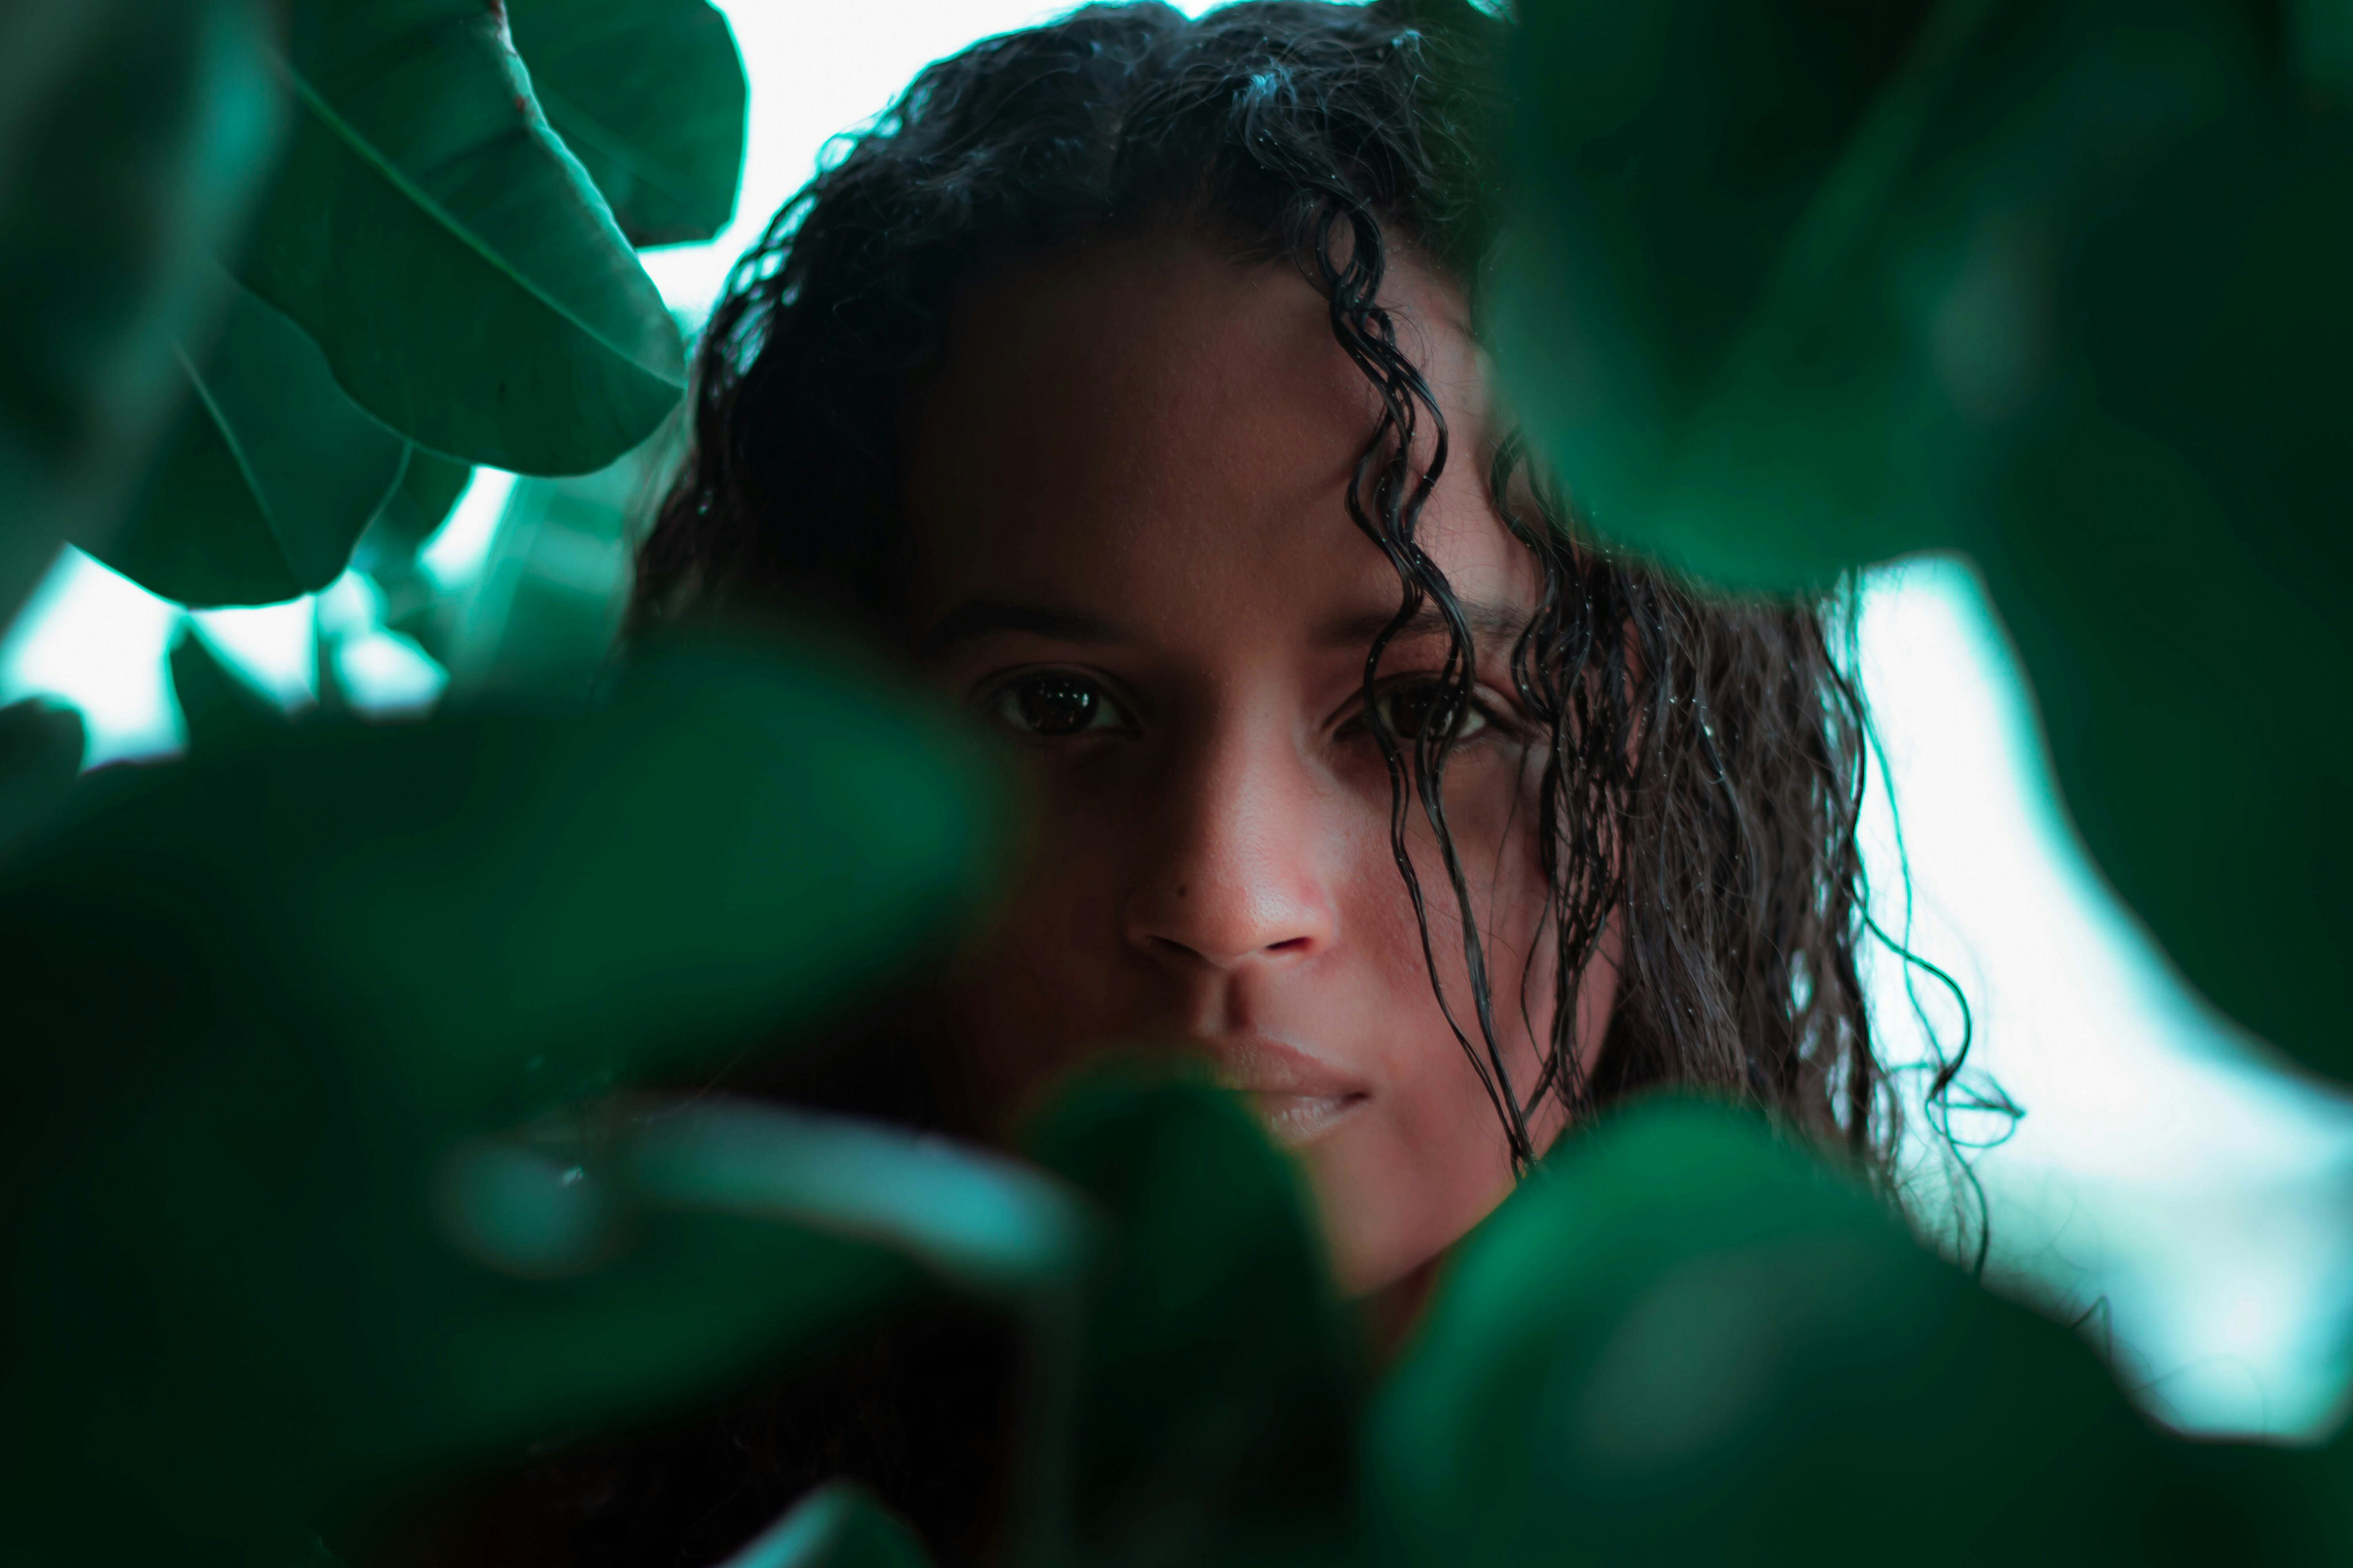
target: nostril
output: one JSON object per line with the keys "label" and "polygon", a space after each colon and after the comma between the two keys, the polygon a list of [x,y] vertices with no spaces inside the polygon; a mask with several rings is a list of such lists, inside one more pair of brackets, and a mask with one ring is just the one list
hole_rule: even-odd
{"label": "nostril", "polygon": [[1306,946],[1309,939],[1305,937],[1297,937],[1269,944],[1263,951],[1271,952],[1282,952],[1299,950]]}

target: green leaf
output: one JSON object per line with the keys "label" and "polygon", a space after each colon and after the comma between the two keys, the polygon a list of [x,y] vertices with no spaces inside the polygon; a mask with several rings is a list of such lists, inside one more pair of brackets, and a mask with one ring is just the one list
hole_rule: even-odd
{"label": "green leaf", "polygon": [[[441,1167],[438,1207],[444,1228],[472,1258],[520,1279],[560,1279],[590,1272],[646,1229],[744,1221],[735,1240],[755,1279],[765,1255],[807,1271],[801,1279],[775,1279],[762,1297],[770,1343],[788,1347],[841,1323],[848,1310],[912,1291],[924,1279],[1014,1305],[1068,1289],[1088,1258],[1089,1216],[1059,1185],[1012,1162],[898,1128],[705,1098],[670,1102],[648,1100],[568,1133],[541,1126],[463,1144]],[[708,1381],[710,1323],[674,1310],[636,1321],[601,1311],[565,1326],[526,1313],[502,1324],[475,1323],[446,1347],[443,1397],[451,1418],[475,1429],[524,1430],[590,1416],[627,1395],[655,1410]],[[584,1389],[577,1368],[585,1359],[598,1366],[596,1382]],[[765,1226],[797,1238],[786,1245],[761,1236]],[[568,1351],[552,1342],[555,1333],[580,1336]]]}
{"label": "green leaf", "polygon": [[627,1166],[629,1187],[641,1203],[786,1220],[800,1226],[884,1243],[967,1293],[1017,1303],[1069,1285],[1092,1246],[1090,1215],[1062,1187],[1022,1163],[903,1130],[768,1107],[728,1106],[688,1101],[652,1118],[630,1138]]}
{"label": "green leaf", "polygon": [[[1497,333],[1514,400],[1594,526],[1675,558],[1673,493],[1711,390],[1772,284],[1782,248],[1932,10],[1926,0],[1869,7],[1718,4],[1618,7],[1570,0],[1531,0],[1511,60],[1519,117],[1521,198],[1507,247]],[[1773,571],[1802,580],[1814,563],[1783,559],[1813,536],[1800,529],[1794,542],[1777,532],[1757,551]]]}
{"label": "green leaf", "polygon": [[405,577],[415,571],[417,553],[439,529],[473,478],[473,467],[412,446],[399,481],[368,525],[353,557],[353,567],[376,577]]}
{"label": "green leaf", "polygon": [[289,1564],[289,1568],[347,1568],[342,1560],[314,1533],[295,1548],[295,1553]]}
{"label": "green leaf", "polygon": [[629,241],[639,247],[708,240],[724,228],[733,215],[744,155],[748,89],[740,56],[724,16],[703,0],[507,0],[509,26],[549,121],[592,175]]}
{"label": "green leaf", "polygon": [[174,700],[180,710],[191,750],[206,752],[240,745],[282,733],[292,721],[275,700],[242,676],[224,665],[192,623],[184,622],[169,651],[168,667]]}
{"label": "green leaf", "polygon": [[2212,0],[2078,0],[2042,7],[1989,0],[1854,8],[1730,1],[1626,13],[1600,29],[1575,0],[1532,6],[1519,65],[1526,185],[1501,319],[1514,394],[1595,528],[1713,580],[1741,587],[1802,587],[1854,563],[1977,537],[1989,520],[1988,480],[2080,367],[2066,265],[2118,204],[2151,187],[2181,153],[2256,107],[2264,83],[2242,12]]}
{"label": "green leaf", "polygon": [[315,344],[292,322],[241,288],[232,288],[226,316],[211,351],[182,359],[192,390],[121,531],[91,553],[162,596],[196,607],[280,602],[323,588],[345,569],[355,542],[401,477],[408,445],[345,397]]}
{"label": "green leaf", "polygon": [[[439,585],[425,570],[419,553],[448,518],[472,479],[474,468],[412,446],[401,480],[361,537],[353,551],[352,568],[367,575],[384,595],[383,616],[386,626],[418,636],[420,642],[434,636],[443,605]],[[447,652],[445,647],[435,647],[436,658]]]}
{"label": "green leaf", "polygon": [[2353,1074],[2332,968],[2353,938],[2352,862],[2333,821],[2353,768],[2353,552],[2342,525],[2342,456],[2353,413],[2353,123],[2245,8],[2209,0],[1837,8],[1776,3],[1627,8],[1532,2],[1517,58],[1524,191],[1498,307],[1500,357],[1514,399],[1590,527],[1718,584],[1783,590],[1916,549],[1961,548],[1979,563],[2040,699],[2063,795],[2094,857],[2190,980],[2232,1016],[2315,1067]]}
{"label": "green leaf", "polygon": [[627,610],[637,528],[679,459],[680,425],[674,421],[649,441],[596,473],[556,479],[526,479],[513,485],[480,567],[477,587],[456,607],[446,637],[434,650],[449,669],[453,700],[470,702],[487,696],[534,700],[557,700],[588,689],[604,677]]}
{"label": "green leaf", "polygon": [[77,710],[37,699],[28,699],[0,708],[0,863],[37,835],[64,802],[79,773],[86,750],[86,730]]}
{"label": "green leaf", "polygon": [[2105,217],[2082,247],[2062,299],[2084,374],[2021,437],[1971,545],[2032,681],[2065,801],[2097,863],[2190,981],[2220,1007],[2308,1066],[2353,1078],[2353,1043],[2335,975],[2353,938],[2353,856],[2340,827],[2353,752],[2353,537],[2344,526],[2344,440],[2353,428],[2353,123],[2328,142],[2254,120],[2179,160],[2140,201]]}
{"label": "green leaf", "polygon": [[930,1560],[915,1532],[853,1482],[835,1481],[818,1489],[724,1564],[723,1568],[929,1568]]}
{"label": "green leaf", "polygon": [[205,330],[218,302],[218,283],[205,258],[232,239],[269,165],[283,112],[269,70],[262,7],[242,0],[21,0],[0,13],[0,626],[5,625],[69,535],[101,541],[117,518],[182,387],[174,344]]}
{"label": "green leaf", "polygon": [[422,0],[398,5],[301,0],[291,7],[290,64],[299,113],[292,144],[238,271],[246,282],[316,338],[340,382],[360,405],[413,441],[451,457],[530,473],[577,473],[598,468],[649,436],[681,398],[684,355],[676,327],[586,174],[546,124],[495,6],[474,0]]}
{"label": "green leaf", "polygon": [[1025,1142],[1033,1157],[1100,1204],[1111,1218],[1106,1258],[1087,1300],[1068,1452],[1046,1462],[1070,1465],[1077,1549],[1084,1561],[1135,1568],[1207,1562],[1340,1562],[1347,1556],[1355,1502],[1354,1434],[1366,1384],[1358,1328],[1338,1303],[1298,1173],[1238,1098],[1182,1069],[1113,1059],[1072,1085]]}
{"label": "green leaf", "polygon": [[2341,1541],[2321,1469],[2306,1457],[2167,1441],[2130,1407],[2092,1350],[2066,1328],[1992,1297],[1916,1243],[1883,1203],[1788,1147],[1750,1114],[1694,1102],[1655,1101],[1575,1136],[1461,1247],[1409,1352],[1382,1389],[1367,1436],[1366,1534],[1392,1563],[1475,1568],[1548,1563],[1882,1563],[1894,1540],[1923,1563],[2323,1562]]}
{"label": "green leaf", "polygon": [[[685,647],[647,658],[606,708],[575,719],[473,716],[406,726],[322,721],[169,767],[115,770],[78,791],[75,816],[15,865],[0,890],[0,973],[11,1000],[5,1053],[14,1088],[0,1116],[0,1255],[12,1281],[11,1342],[25,1350],[0,1399],[0,1518],[58,1560],[108,1560],[108,1544],[216,1557],[288,1518],[332,1529],[355,1510],[538,1438],[673,1411],[924,1281],[902,1253],[927,1235],[971,1243],[965,1259],[1026,1256],[942,1210],[878,1232],[889,1193],[857,1194],[703,1111],[667,1121],[607,1092],[741,1052],[746,1041],[804,1037],[936,944],[990,874],[1000,807],[980,742],[829,658]],[[927,1202],[971,1185],[936,1173],[900,1190]]]}
{"label": "green leaf", "polygon": [[2286,8],[2298,70],[2313,89],[2332,98],[2340,109],[2353,100],[2353,13],[2337,0],[2291,0]]}

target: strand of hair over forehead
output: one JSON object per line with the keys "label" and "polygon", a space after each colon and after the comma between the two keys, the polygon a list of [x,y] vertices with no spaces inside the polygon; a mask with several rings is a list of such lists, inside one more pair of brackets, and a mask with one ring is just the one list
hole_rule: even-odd
{"label": "strand of hair over forehead", "polygon": [[[1493,1014],[1493,989],[1467,875],[1448,823],[1442,784],[1456,725],[1446,719],[1471,711],[1474,668],[1469,626],[1451,586],[1418,541],[1418,524],[1450,458],[1451,438],[1445,419],[1421,373],[1398,347],[1392,315],[1377,302],[1387,268],[1387,240],[1379,216],[1359,190],[1331,135],[1334,118],[1328,100],[1303,101],[1293,88],[1298,78],[1279,64],[1254,73],[1231,100],[1229,144],[1297,194],[1283,216],[1286,246],[1326,300],[1333,335],[1377,394],[1380,414],[1353,471],[1346,504],[1350,519],[1386,556],[1400,581],[1400,606],[1369,647],[1364,669],[1365,718],[1390,774],[1390,847],[1413,907],[1430,981],[1441,1015],[1500,1118],[1514,1166],[1524,1168],[1536,1156],[1527,1115],[1535,1100],[1516,1089]],[[1426,605],[1436,607],[1449,644],[1438,676],[1440,721],[1417,731],[1409,758],[1379,700],[1380,665],[1388,647]],[[1428,901],[1409,843],[1411,804],[1417,798],[1433,832],[1455,905],[1478,1040],[1473,1043],[1448,992],[1436,954]],[[1410,52],[1418,37],[1402,32],[1392,40],[1392,54]],[[1430,458],[1418,463],[1415,446],[1427,428]],[[1321,134],[1299,134],[1303,120]]]}
{"label": "strand of hair over forehead", "polygon": [[[1432,991],[1443,1018],[1499,1117],[1515,1168],[1525,1168],[1537,1155],[1528,1115],[1548,1092],[1574,1104],[1584,1098],[1575,1046],[1576,994],[1601,919],[1578,905],[1566,920],[1550,900],[1544,916],[1572,950],[1556,965],[1554,1021],[1535,1082],[1524,1094],[1514,1084],[1495,1018],[1492,976],[1465,868],[1447,818],[1442,782],[1456,731],[1451,722],[1425,725],[1405,747],[1378,700],[1380,667],[1388,647],[1426,605],[1438,610],[1448,643],[1438,679],[1440,717],[1469,712],[1475,673],[1472,636],[1451,585],[1418,542],[1418,524],[1451,456],[1451,431],[1422,374],[1398,345],[1394,320],[1377,301],[1387,269],[1388,238],[1378,212],[1358,187],[1388,174],[1342,144],[1351,128],[1329,92],[1303,98],[1298,83],[1321,78],[1278,62],[1252,73],[1238,93],[1221,75],[1146,108],[1129,126],[1142,140],[1189,110],[1224,100],[1229,119],[1225,142],[1295,195],[1282,216],[1286,248],[1326,299],[1333,335],[1377,394],[1380,415],[1355,468],[1347,500],[1350,519],[1382,552],[1400,580],[1400,606],[1367,651],[1364,673],[1365,717],[1389,773],[1391,851],[1411,902]],[[1424,888],[1408,843],[1415,800],[1430,826],[1455,907],[1478,1040],[1472,1041],[1441,976]],[[1399,28],[1375,69],[1419,73],[1420,34]],[[1547,580],[1546,609],[1556,615],[1565,606],[1555,551],[1538,547]],[[1556,758],[1547,768],[1547,796],[1566,769]],[[1430,458],[1416,462],[1416,442],[1426,427]],[[1560,641],[1542,615],[1530,633]],[[1546,799],[1547,821],[1559,815]]]}

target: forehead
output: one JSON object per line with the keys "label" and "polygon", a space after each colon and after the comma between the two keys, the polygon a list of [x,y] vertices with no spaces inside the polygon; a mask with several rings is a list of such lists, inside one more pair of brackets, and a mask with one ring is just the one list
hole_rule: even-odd
{"label": "forehead", "polygon": [[[1394,574],[1345,516],[1345,495],[1379,410],[1371,384],[1334,339],[1325,301],[1287,262],[1238,264],[1204,237],[1162,229],[1108,239],[991,281],[962,300],[942,365],[910,409],[906,499],[918,542],[914,613],[931,618],[969,595],[1114,605],[1134,624],[1197,613],[1200,600],[1312,596],[1318,614],[1341,599],[1396,596]],[[1400,344],[1429,381],[1453,440],[1448,472],[1423,521],[1424,541],[1460,590],[1492,598],[1508,592],[1514,554],[1487,507],[1477,470],[1487,411],[1486,374],[1452,287],[1411,261],[1393,259],[1383,301],[1396,319]]]}

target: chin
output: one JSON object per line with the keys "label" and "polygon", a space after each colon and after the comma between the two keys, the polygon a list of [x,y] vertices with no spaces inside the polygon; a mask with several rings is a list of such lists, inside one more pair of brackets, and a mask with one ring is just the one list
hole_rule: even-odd
{"label": "chin", "polygon": [[1508,1194],[1512,1184],[1508,1163],[1499,1162],[1493,1171],[1461,1172],[1459,1180],[1444,1181],[1395,1141],[1336,1133],[1297,1150],[1317,1205],[1335,1283],[1345,1296],[1372,1297],[1423,1273]]}

